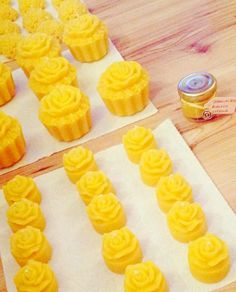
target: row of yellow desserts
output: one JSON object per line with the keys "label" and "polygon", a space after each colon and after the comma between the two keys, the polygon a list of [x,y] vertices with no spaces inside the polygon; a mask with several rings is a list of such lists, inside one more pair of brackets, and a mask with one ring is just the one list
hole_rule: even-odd
{"label": "row of yellow desserts", "polygon": [[129,159],[134,163],[139,163],[139,167],[142,180],[146,185],[156,187],[156,194],[160,208],[163,212],[167,213],[167,221],[169,229],[173,237],[180,242],[190,242],[188,248],[188,259],[191,273],[197,279],[202,282],[211,283],[217,282],[223,279],[228,273],[230,266],[229,252],[226,243],[216,236],[209,234],[205,235],[207,228],[205,215],[200,205],[193,202],[192,189],[188,182],[179,174],[172,174],[173,170],[172,162],[169,156],[165,150],[157,148],[157,144],[151,130],[143,127],[134,127],[123,136],[123,143]]}
{"label": "row of yellow desserts", "polygon": [[102,171],[100,171],[92,153],[89,149],[80,146],[71,150],[63,156],[63,162],[64,168],[68,177],[72,183],[76,183],[77,189],[81,198],[85,204],[88,217],[92,225],[97,232],[103,235],[103,243],[102,252],[104,260],[107,266],[112,272],[120,274],[125,273],[125,281],[124,286],[126,292],[143,291],[152,292],[150,291],[164,292],[168,290],[166,280],[158,267],[154,265],[151,261],[141,262],[143,257],[141,248],[138,240],[134,234],[125,226],[126,222],[126,216],[122,205],[117,198],[115,194],[115,190],[111,182]]}
{"label": "row of yellow desserts", "polygon": [[47,263],[50,259],[52,254],[52,248],[48,241],[43,233],[46,224],[44,216],[39,205],[41,201],[41,193],[32,178],[18,175],[3,186],[3,191],[5,198],[9,205],[9,209],[7,211],[7,221],[13,232],[10,239],[11,252],[16,261],[22,268],[17,273],[14,279],[15,284],[18,292],[48,291],[53,292],[58,291],[58,286],[56,278],[53,272]]}

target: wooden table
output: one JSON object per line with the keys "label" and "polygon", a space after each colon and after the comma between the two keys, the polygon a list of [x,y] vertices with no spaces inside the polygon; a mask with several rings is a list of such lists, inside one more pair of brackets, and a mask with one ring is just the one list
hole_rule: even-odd
{"label": "wooden table", "polygon": [[[218,81],[218,96],[235,96],[236,92],[235,86],[236,72],[236,1],[232,0],[139,0],[86,0],[91,11],[101,17],[108,25],[111,39],[125,58],[129,60],[138,60],[151,74],[151,98],[153,102],[160,110],[156,115],[139,122],[138,124],[153,128],[166,118],[171,118],[189,145],[234,211],[236,212],[236,198],[235,194],[236,184],[236,115],[222,118],[214,122],[199,124],[188,122],[182,115],[176,87],[179,80],[182,76],[195,71],[208,71],[215,75]],[[24,167],[0,177],[0,185],[18,173],[36,176],[61,166],[63,151],[53,156],[42,160],[31,165]],[[122,135],[131,125],[84,144],[96,152],[116,144],[120,143]],[[6,292],[2,270],[0,267],[0,292]],[[235,283],[219,291],[236,291],[236,283]],[[14,61],[10,66],[15,67]]]}

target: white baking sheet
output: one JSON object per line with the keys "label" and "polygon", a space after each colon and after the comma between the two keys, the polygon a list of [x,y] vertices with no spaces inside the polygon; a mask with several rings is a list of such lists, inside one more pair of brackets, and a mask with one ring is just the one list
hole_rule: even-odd
{"label": "white baking sheet", "polygon": [[[145,186],[141,181],[139,174],[138,167],[130,162],[126,156],[122,145],[115,146],[99,153],[95,157],[101,169],[109,176],[117,191],[117,195],[123,204],[128,218],[127,226],[137,235],[141,243],[144,255],[144,260],[152,260],[160,267],[167,279],[171,292],[207,292],[219,288],[236,280],[236,217],[224,199],[169,119],[153,131],[160,146],[166,148],[174,163],[174,170],[183,174],[193,187],[194,199],[202,205],[206,215],[210,232],[219,236],[229,244],[232,266],[229,274],[224,280],[217,284],[202,284],[192,277],[188,268],[187,259],[187,245],[175,241],[170,235],[166,223],[165,217],[160,210],[156,201],[154,188]],[[76,292],[80,291],[93,292],[123,292],[123,276],[114,274],[106,268],[101,255],[101,236],[94,231],[89,222],[85,211],[85,207],[76,191],[75,186],[69,182],[62,168],[34,179],[41,190],[43,198],[42,208],[47,220],[46,234],[53,247],[53,256],[50,263],[58,277],[60,292]],[[5,216],[7,205],[2,195],[0,195],[0,245],[7,286],[10,292],[15,291],[12,279],[18,268],[9,251],[9,237],[11,233],[7,225]]]}

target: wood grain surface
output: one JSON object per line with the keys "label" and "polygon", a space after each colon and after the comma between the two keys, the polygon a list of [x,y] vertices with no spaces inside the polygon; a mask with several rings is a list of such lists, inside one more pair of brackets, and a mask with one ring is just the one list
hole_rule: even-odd
{"label": "wood grain surface", "polygon": [[[196,71],[210,71],[218,80],[218,96],[236,96],[235,84],[236,72],[236,0],[230,0],[136,0],[85,0],[91,12],[101,17],[108,25],[111,38],[125,59],[139,61],[149,72],[151,76],[151,98],[153,102],[160,110],[156,115],[141,121],[138,124],[154,128],[164,119],[171,118],[174,123],[234,211],[236,212],[236,198],[235,194],[236,184],[236,115],[224,117],[215,121],[202,124],[192,123],[186,120],[182,115],[176,87],[180,78],[189,73]],[[0,184],[2,184],[18,173],[36,176],[61,166],[61,157],[65,151],[56,154],[4,175],[0,176]],[[120,142],[123,134],[131,125],[84,144],[91,148],[95,152],[99,151]],[[0,268],[0,292],[6,291],[3,273]],[[216,291],[236,292],[236,282],[227,287]],[[17,65],[13,62],[9,64],[15,69]]]}

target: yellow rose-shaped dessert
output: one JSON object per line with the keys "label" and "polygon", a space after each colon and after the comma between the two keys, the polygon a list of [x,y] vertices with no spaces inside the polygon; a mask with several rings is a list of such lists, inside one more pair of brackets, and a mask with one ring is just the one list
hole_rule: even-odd
{"label": "yellow rose-shaped dessert", "polygon": [[49,19],[40,23],[37,29],[37,32],[45,33],[57,39],[61,42],[62,41],[63,29],[63,24],[58,21],[57,21],[54,19]]}
{"label": "yellow rose-shaped dessert", "polygon": [[13,165],[21,159],[25,153],[25,142],[20,123],[15,119],[7,115],[1,111],[0,112],[0,169],[3,168],[9,167]]}
{"label": "yellow rose-shaped dessert", "polygon": [[206,220],[205,215],[200,205],[195,203],[183,202],[179,201],[174,204],[170,210],[167,215],[167,220],[169,229],[173,237],[177,240],[181,242],[188,242],[194,240],[203,235],[204,235],[207,230]]}
{"label": "yellow rose-shaped dessert", "polygon": [[7,4],[1,4],[0,9],[0,20],[6,20],[15,21],[18,17],[18,12],[10,6]]}
{"label": "yellow rose-shaped dessert", "polygon": [[57,292],[58,290],[58,286],[56,278],[54,273],[48,264],[47,264],[32,260],[29,260],[26,265],[19,270],[15,276],[14,279],[15,284],[18,292]]}
{"label": "yellow rose-shaped dessert", "polygon": [[64,168],[71,182],[76,183],[86,172],[90,171],[94,171],[98,170],[98,167],[94,158],[93,152],[84,147],[80,146],[77,147],[72,149],[63,156],[63,162]]}
{"label": "yellow rose-shaped dessert", "polygon": [[169,156],[165,150],[163,149],[151,149],[146,151],[142,154],[139,167],[140,167],[140,171],[141,177],[144,183],[150,186],[154,186],[157,184],[161,177],[166,176],[167,176],[172,173],[172,162]]}
{"label": "yellow rose-shaped dessert", "polygon": [[60,5],[58,9],[58,13],[60,18],[63,22],[66,22],[72,19],[74,19],[78,18],[82,15],[88,13],[86,6],[84,4],[77,0],[64,0]]}
{"label": "yellow rose-shaped dessert", "polygon": [[31,72],[29,80],[29,85],[36,95],[40,99],[48,94],[53,90],[55,86],[61,84],[68,85],[77,86],[77,81],[76,68],[70,64],[68,60],[64,57],[46,58],[46,57],[41,59],[41,61],[36,65],[34,70]]}
{"label": "yellow rose-shaped dessert", "polygon": [[34,202],[39,203],[41,202],[41,195],[35,183],[31,177],[29,177],[17,175],[11,180],[6,183],[3,187],[3,191],[5,198],[9,205],[19,201],[24,198]]}
{"label": "yellow rose-shaped dessert", "polygon": [[94,197],[86,208],[88,216],[94,228],[97,232],[102,234],[110,232],[114,230],[119,229],[125,226],[126,222],[126,218],[125,213],[123,207],[114,194],[110,193],[111,194],[99,195]]}
{"label": "yellow rose-shaped dessert", "polygon": [[142,253],[140,245],[138,240],[134,234],[126,227],[121,228],[121,229],[113,231],[109,233],[105,233],[103,236],[103,241],[102,252],[104,260],[107,266],[112,272],[120,274],[124,273],[127,266],[138,263],[142,261]]}
{"label": "yellow rose-shaped dessert", "polygon": [[0,20],[0,35],[2,35],[12,33],[20,33],[20,27],[15,23],[9,20]]}
{"label": "yellow rose-shaped dessert", "polygon": [[0,106],[5,104],[13,98],[15,94],[15,85],[12,77],[11,70],[9,67],[1,63],[0,64]]}
{"label": "yellow rose-shaped dessert", "polygon": [[63,39],[64,42],[69,48],[74,57],[81,62],[93,62],[101,59],[107,54],[108,50],[108,31],[105,25],[97,16],[89,14],[85,14],[76,19],[71,20],[65,25],[65,29]]}
{"label": "yellow rose-shaped dessert", "polygon": [[19,66],[24,70],[25,74],[29,77],[30,73],[34,68],[36,64],[40,61],[41,58],[46,56],[49,57],[56,57],[60,55],[61,49],[58,41],[52,37],[46,34],[42,33],[36,33],[34,34],[25,36],[19,43],[17,47],[16,60]]}
{"label": "yellow rose-shaped dessert", "polygon": [[115,62],[108,67],[105,72],[101,75],[98,86],[98,91],[107,108],[112,114],[120,116],[125,116],[132,115],[138,112],[143,110],[149,102],[149,77],[147,73],[140,64],[134,61],[118,61],[120,62]]}
{"label": "yellow rose-shaped dessert", "polygon": [[[71,141],[79,138],[88,133],[91,127],[91,121],[90,106],[88,98],[77,88],[72,86],[64,85],[57,85],[49,94],[42,98],[40,103],[39,114],[39,118],[46,128],[48,129],[49,133],[57,139],[63,141]],[[33,71],[31,77],[34,73]]]}
{"label": "yellow rose-shaped dessert", "polygon": [[82,200],[83,200],[86,205],[88,205],[92,199],[94,197],[98,195],[111,193],[115,193],[115,191],[110,181],[106,175],[101,171],[88,171],[88,172],[84,174],[76,184],[77,188]]}
{"label": "yellow rose-shaped dessert", "polygon": [[36,32],[41,22],[46,21],[44,20],[52,19],[52,15],[48,12],[43,9],[39,8],[30,8],[23,16],[23,25],[26,30],[31,33]]}
{"label": "yellow rose-shaped dessert", "polygon": [[156,189],[156,194],[159,205],[159,206],[163,212],[167,213],[176,202],[179,201],[193,202],[192,193],[192,189],[188,182],[186,181],[184,177],[177,173],[166,177],[162,177],[159,182]]}
{"label": "yellow rose-shaped dessert", "polygon": [[198,280],[205,283],[214,283],[219,281],[223,279],[227,274],[230,268],[230,260],[228,248],[226,243],[222,240],[216,236],[212,234],[207,234],[199,238],[194,241],[190,242],[188,249],[188,259],[190,270],[193,276]]}
{"label": "yellow rose-shaped dessert", "polygon": [[40,208],[39,204],[38,204],[26,199],[23,199],[17,202],[16,202],[10,206],[7,212],[7,217],[8,223],[11,228],[13,232],[15,232],[28,226],[31,226],[39,229],[43,231],[45,227],[45,219],[43,214]]}
{"label": "yellow rose-shaped dessert", "polygon": [[9,33],[1,35],[0,36],[0,55],[2,55],[6,57],[11,59],[15,59],[16,57],[16,51],[17,45],[20,41],[22,38],[22,37],[19,33],[13,32],[14,33]]}
{"label": "yellow rose-shaped dessert", "polygon": [[164,276],[160,270],[153,262],[149,261],[145,262],[144,262],[137,264],[128,266],[125,271],[125,273],[124,288],[125,292],[167,292],[168,288],[166,280]]}
{"label": "yellow rose-shaped dessert", "polygon": [[41,9],[45,8],[45,0],[18,0],[19,9],[22,15],[23,13],[23,15],[31,8],[41,8]]}
{"label": "yellow rose-shaped dessert", "polygon": [[13,256],[17,262],[20,266],[24,266],[27,262],[27,261],[31,259],[46,263],[51,259],[52,249],[50,245],[45,236],[40,229],[28,226],[26,228],[19,230],[15,233],[12,234],[10,242],[11,242],[11,252]]}
{"label": "yellow rose-shaped dessert", "polygon": [[130,160],[134,163],[139,163],[141,156],[146,150],[153,149],[157,148],[157,144],[151,130],[151,129],[136,126],[130,130],[124,135],[122,140],[124,145],[124,147]]}

